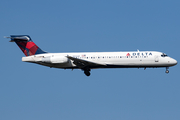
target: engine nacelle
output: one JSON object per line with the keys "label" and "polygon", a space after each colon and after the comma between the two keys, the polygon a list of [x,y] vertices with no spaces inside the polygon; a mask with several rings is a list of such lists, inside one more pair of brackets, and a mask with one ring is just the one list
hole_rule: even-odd
{"label": "engine nacelle", "polygon": [[66,63],[68,62],[68,58],[64,56],[52,56],[50,57],[46,57],[42,58],[42,62],[49,63],[59,64]]}

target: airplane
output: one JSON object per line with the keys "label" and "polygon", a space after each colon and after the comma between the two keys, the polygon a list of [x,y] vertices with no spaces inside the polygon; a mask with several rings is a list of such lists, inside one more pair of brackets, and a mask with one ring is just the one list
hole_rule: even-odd
{"label": "airplane", "polygon": [[143,69],[150,68],[154,68],[165,67],[166,69],[165,73],[169,73],[169,67],[173,66],[177,64],[177,61],[164,53],[155,51],[142,51],[136,50],[138,51],[120,52],[81,52],[75,53],[77,52],[71,53],[52,53],[46,52],[39,48],[32,40],[29,35],[10,35],[10,37],[5,37],[11,39],[10,42],[15,42],[26,56],[27,57],[22,57],[22,61],[27,62],[34,63],[52,68],[72,69],[79,69],[83,70],[86,76],[90,76],[90,73],[91,69],[106,68],[145,68]]}

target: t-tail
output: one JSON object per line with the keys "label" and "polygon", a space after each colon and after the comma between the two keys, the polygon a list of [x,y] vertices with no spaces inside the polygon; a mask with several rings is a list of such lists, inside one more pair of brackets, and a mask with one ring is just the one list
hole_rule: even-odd
{"label": "t-tail", "polygon": [[8,37],[9,38],[12,40],[9,42],[15,42],[26,56],[29,56],[39,54],[48,53],[46,52],[41,49],[31,40],[30,36],[26,35],[10,35],[12,36]]}

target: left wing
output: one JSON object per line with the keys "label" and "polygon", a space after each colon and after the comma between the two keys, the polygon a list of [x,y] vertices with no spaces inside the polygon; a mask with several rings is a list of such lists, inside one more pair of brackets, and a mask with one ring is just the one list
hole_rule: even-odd
{"label": "left wing", "polygon": [[73,61],[74,64],[78,66],[77,67],[81,68],[82,69],[86,67],[90,67],[91,65],[91,67],[96,66],[106,66],[106,64],[94,62],[81,59],[69,56],[65,56],[68,58]]}

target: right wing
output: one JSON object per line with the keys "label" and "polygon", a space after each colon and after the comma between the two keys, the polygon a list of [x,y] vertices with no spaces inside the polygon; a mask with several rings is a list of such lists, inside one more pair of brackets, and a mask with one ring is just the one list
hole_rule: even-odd
{"label": "right wing", "polygon": [[81,59],[69,56],[66,57],[73,61],[74,64],[78,67],[82,69],[86,67],[90,67],[91,65],[91,67],[96,66],[106,66],[106,64],[94,62]]}

